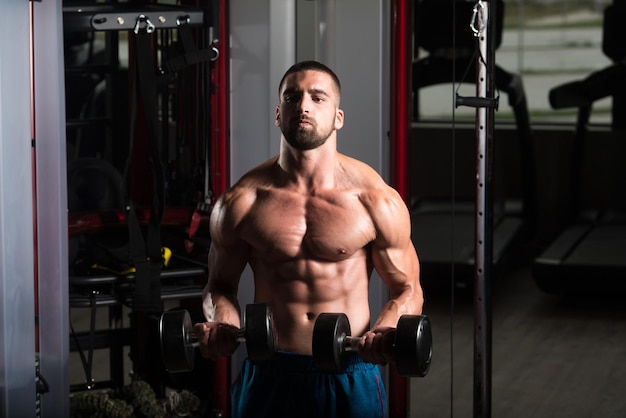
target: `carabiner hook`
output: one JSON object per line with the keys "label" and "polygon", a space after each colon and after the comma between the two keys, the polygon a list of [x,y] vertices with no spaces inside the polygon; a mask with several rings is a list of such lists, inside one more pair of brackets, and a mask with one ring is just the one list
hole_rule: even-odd
{"label": "carabiner hook", "polygon": [[179,16],[176,18],[176,22],[177,26],[180,26],[184,24],[189,24],[191,20],[190,16],[189,15],[185,15],[183,16]]}
{"label": "carabiner hook", "polygon": [[145,23],[145,27],[146,33],[150,34],[155,31],[155,27],[145,15],[139,15],[137,18],[136,23],[134,28],[134,32],[135,34],[139,34],[140,28],[142,23]]}
{"label": "carabiner hook", "polygon": [[[478,0],[476,4],[473,9],[473,13],[470,25],[475,37],[477,37],[486,29],[487,23],[484,13],[485,6],[482,0]],[[480,15],[479,23],[483,23],[480,27],[476,27],[476,23],[478,15]]]}

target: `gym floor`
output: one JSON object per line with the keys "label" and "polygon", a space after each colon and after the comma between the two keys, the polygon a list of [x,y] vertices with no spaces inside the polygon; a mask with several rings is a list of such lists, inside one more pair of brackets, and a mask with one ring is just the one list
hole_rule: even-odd
{"label": "gym floor", "polygon": [[[557,296],[544,293],[534,284],[529,268],[524,266],[494,281],[492,300],[493,312],[492,379],[492,416],[512,418],[518,417],[551,418],[626,417],[626,307],[622,295]],[[429,418],[454,417],[473,417],[473,378],[474,328],[472,296],[455,295],[455,304],[452,310],[451,293],[442,294],[427,294],[425,310],[432,322],[434,345],[433,361],[429,374],[424,378],[411,379],[411,417]]]}

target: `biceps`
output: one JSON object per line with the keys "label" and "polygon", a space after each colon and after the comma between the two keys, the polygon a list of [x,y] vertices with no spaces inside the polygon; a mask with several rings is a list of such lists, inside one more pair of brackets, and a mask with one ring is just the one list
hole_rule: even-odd
{"label": "biceps", "polygon": [[209,289],[227,293],[236,293],[240,277],[248,261],[249,255],[249,247],[242,242],[237,245],[232,245],[227,248],[213,242],[209,251],[209,261],[208,265],[209,273]]}
{"label": "biceps", "polygon": [[416,252],[410,241],[404,245],[391,247],[387,246],[383,247],[378,247],[374,245],[372,251],[372,257],[375,269],[389,288],[392,295],[403,291],[407,286],[412,287],[418,283],[419,279],[419,263]]}

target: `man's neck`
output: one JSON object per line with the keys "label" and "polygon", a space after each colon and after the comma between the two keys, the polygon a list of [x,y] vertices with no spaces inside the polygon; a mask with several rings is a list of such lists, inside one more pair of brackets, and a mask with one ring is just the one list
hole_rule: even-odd
{"label": "man's neck", "polygon": [[326,143],[319,147],[311,150],[299,150],[289,146],[283,138],[281,144],[280,154],[278,158],[278,164],[287,175],[290,182],[294,183],[298,186],[309,190],[313,190],[319,188],[331,188],[335,186],[335,176],[337,159],[336,142],[335,138],[331,137]]}

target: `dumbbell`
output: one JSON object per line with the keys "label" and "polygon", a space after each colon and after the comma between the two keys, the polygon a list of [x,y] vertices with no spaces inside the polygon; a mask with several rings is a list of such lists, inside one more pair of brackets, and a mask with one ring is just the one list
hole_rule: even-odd
{"label": "dumbbell", "polygon": [[[429,318],[424,315],[402,315],[399,320],[396,329],[387,331],[395,333],[392,347],[382,348],[392,354],[398,373],[403,376],[424,377],[428,373],[432,357],[432,333]],[[347,352],[358,351],[359,338],[351,337],[351,331],[348,317],[343,313],[321,313],[314,324],[312,347],[315,369],[330,373],[340,373],[346,369],[349,356]]]}
{"label": "dumbbell", "polygon": [[[188,311],[180,309],[163,312],[159,322],[159,329],[162,357],[167,371],[171,373],[187,372],[193,370],[195,363],[195,349],[199,344],[193,330],[192,320]],[[264,303],[246,305],[245,316],[245,328],[240,329],[233,332],[233,338],[238,342],[245,342],[248,353],[248,358],[253,362],[261,362],[269,360],[276,350],[278,337],[274,327],[272,315],[268,305]]]}

